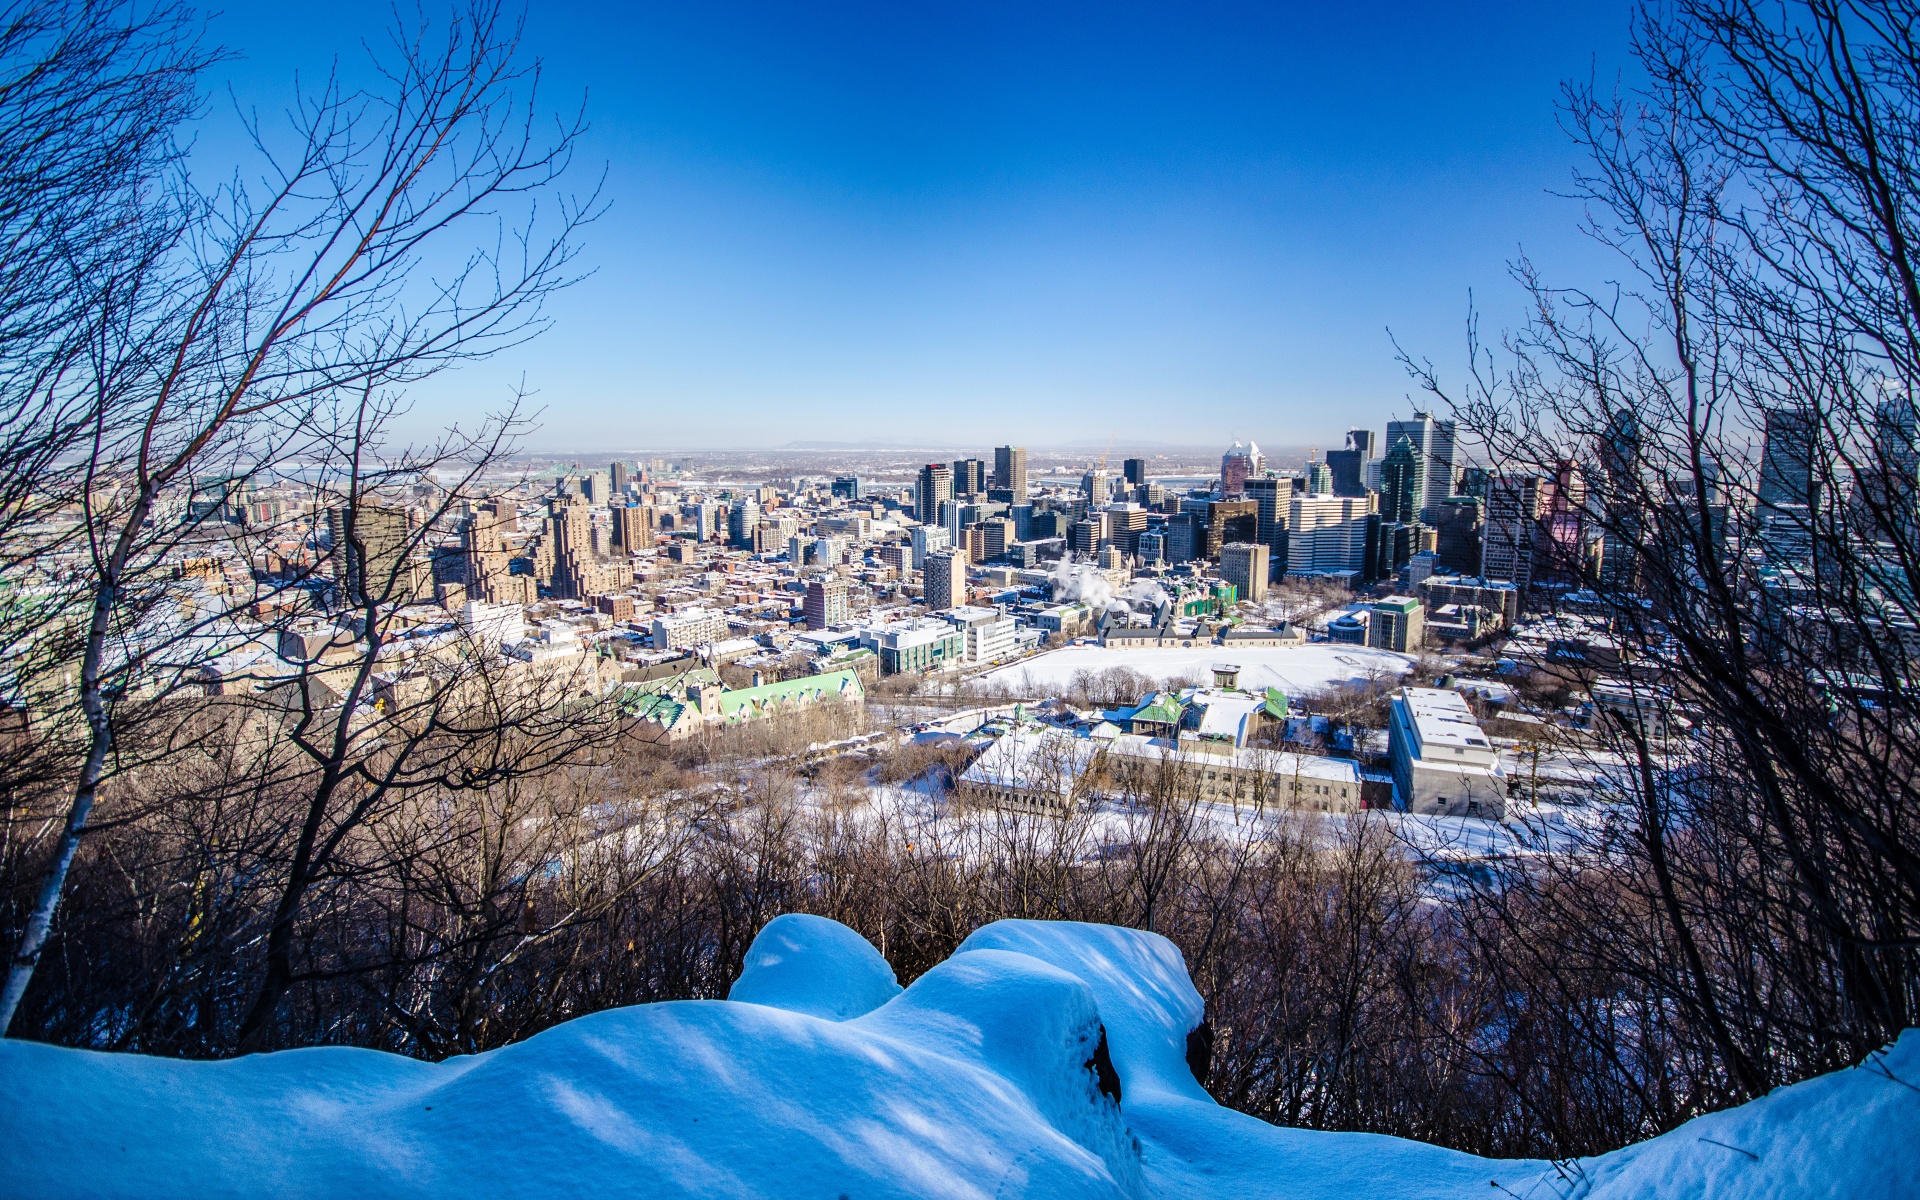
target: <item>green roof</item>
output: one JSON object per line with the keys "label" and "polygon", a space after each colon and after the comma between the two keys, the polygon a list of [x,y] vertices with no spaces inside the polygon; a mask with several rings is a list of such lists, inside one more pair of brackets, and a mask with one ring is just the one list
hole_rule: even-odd
{"label": "green roof", "polygon": [[1130,715],[1132,720],[1166,724],[1178,724],[1183,716],[1183,707],[1177,698],[1168,693],[1156,693],[1144,704]]}
{"label": "green roof", "polygon": [[1289,710],[1289,699],[1285,694],[1274,688],[1267,688],[1266,693],[1265,712],[1277,719],[1285,719]]}
{"label": "green roof", "polygon": [[720,716],[729,719],[745,715],[757,715],[778,705],[797,703],[811,703],[827,697],[864,697],[864,690],[854,670],[839,670],[792,680],[721,692],[719,699]]}

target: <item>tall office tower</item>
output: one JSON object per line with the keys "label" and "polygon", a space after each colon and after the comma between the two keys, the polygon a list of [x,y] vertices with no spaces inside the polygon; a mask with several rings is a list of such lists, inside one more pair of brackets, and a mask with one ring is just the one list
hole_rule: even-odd
{"label": "tall office tower", "polygon": [[470,516],[461,536],[464,561],[464,580],[468,597],[494,603],[504,602],[498,596],[502,581],[510,576],[510,560],[505,551],[500,520],[490,508],[482,507]]}
{"label": "tall office tower", "polygon": [[1822,502],[1822,481],[1816,458],[1818,430],[1811,414],[1791,409],[1775,409],[1765,412],[1764,444],[1755,516],[1763,549],[1772,562],[1803,562],[1812,555],[1813,532]]}
{"label": "tall office tower", "polygon": [[1287,550],[1289,504],[1293,496],[1292,479],[1269,475],[1263,475],[1245,480],[1245,496],[1256,505],[1256,527],[1254,540],[1269,547],[1271,559],[1283,571],[1288,569],[1289,558]]}
{"label": "tall office tower", "polygon": [[929,610],[940,610],[950,608],[966,600],[966,573],[968,558],[964,550],[948,549],[929,554],[923,572],[923,602]]}
{"label": "tall office tower", "polygon": [[612,542],[617,552],[628,555],[653,546],[653,509],[643,506],[629,506],[611,509],[612,533]]}
{"label": "tall office tower", "polygon": [[1147,464],[1145,459],[1139,458],[1127,458],[1123,464],[1123,471],[1126,484],[1130,487],[1144,486],[1147,482]]}
{"label": "tall office tower", "polygon": [[1542,540],[1543,496],[1542,480],[1537,476],[1499,475],[1490,480],[1485,522],[1482,533],[1483,546],[1480,574],[1487,579],[1510,581],[1523,592],[1533,583],[1536,557]]}
{"label": "tall office tower", "polygon": [[1129,556],[1137,554],[1137,537],[1147,527],[1147,511],[1139,505],[1131,503],[1119,503],[1108,506],[1105,513],[1106,537],[1119,552]]}
{"label": "tall office tower", "polygon": [[1642,481],[1642,443],[1640,426],[1632,410],[1623,407],[1611,414],[1607,429],[1596,448],[1600,470],[1593,482],[1598,492],[1593,507],[1599,518],[1600,555],[1599,580],[1601,587],[1614,591],[1637,590],[1640,576],[1639,549],[1644,537]]}
{"label": "tall office tower", "polygon": [[1024,447],[1004,446],[995,449],[994,487],[1012,492],[1011,501],[1016,504],[1025,502],[1029,492],[1027,462],[1027,451]]}
{"label": "tall office tower", "polygon": [[1256,601],[1264,598],[1269,580],[1269,552],[1266,546],[1253,543],[1229,543],[1222,546],[1219,572],[1222,579],[1238,588],[1240,599]]}
{"label": "tall office tower", "polygon": [[1073,523],[1068,534],[1068,550],[1077,557],[1085,558],[1092,555],[1098,548],[1103,538],[1103,530],[1102,523],[1094,520],[1082,520]]}
{"label": "tall office tower", "polygon": [[1358,496],[1367,491],[1367,466],[1373,460],[1374,436],[1370,430],[1356,429],[1346,433],[1347,445],[1343,450],[1331,451],[1326,455],[1326,463],[1331,476],[1333,494],[1343,496]]}
{"label": "tall office tower", "polygon": [[1390,450],[1403,436],[1408,440],[1423,467],[1413,502],[1413,510],[1416,514],[1428,504],[1435,503],[1452,495],[1454,482],[1456,422],[1436,420],[1431,414],[1416,411],[1411,420],[1388,422],[1385,441]]}
{"label": "tall office tower", "polygon": [[1256,501],[1245,499],[1211,501],[1207,505],[1207,538],[1210,557],[1213,550],[1230,542],[1253,543],[1258,539],[1258,507]]}
{"label": "tall office tower", "polygon": [[1015,526],[1014,521],[1002,517],[988,519],[976,527],[984,531],[984,547],[981,561],[1004,557],[1016,540]]}
{"label": "tall office tower", "polygon": [[1484,528],[1482,500],[1469,496],[1456,496],[1423,510],[1423,522],[1435,530],[1438,565],[1458,574],[1472,576],[1480,573]]}
{"label": "tall office tower", "polygon": [[1014,541],[1026,541],[1032,537],[1031,526],[1035,508],[1029,503],[1015,503],[1007,510],[1014,527]]}
{"label": "tall office tower", "polygon": [[754,500],[744,499],[735,503],[730,510],[728,520],[729,543],[736,548],[751,548],[753,531],[760,521],[760,507]]}
{"label": "tall office tower", "polygon": [[577,497],[561,497],[551,505],[548,523],[548,540],[553,548],[554,562],[551,585],[556,596],[565,599],[583,599],[595,593],[596,576],[593,569],[597,562],[592,539],[591,508]]}
{"label": "tall office tower", "polygon": [[1394,439],[1381,466],[1380,509],[1383,521],[1400,524],[1410,524],[1416,520],[1422,508],[1421,497],[1424,493],[1424,473],[1417,448],[1409,438],[1403,434]]}
{"label": "tall office tower", "polygon": [[979,459],[963,459],[952,462],[953,491],[956,496],[974,497],[985,493],[987,484],[986,463]]}
{"label": "tall office tower", "polygon": [[803,608],[806,627],[810,630],[820,630],[844,623],[849,619],[848,590],[847,581],[837,575],[808,581]]}
{"label": "tall office tower", "polygon": [[954,481],[952,471],[947,465],[939,463],[928,463],[920,469],[915,488],[915,517],[923,525],[937,524],[940,520],[940,504],[954,499]]}
{"label": "tall office tower", "polygon": [[1920,533],[1920,423],[1911,399],[1901,395],[1882,402],[1876,410],[1871,462],[1862,464],[1864,472],[1852,497],[1862,516],[1861,525],[1873,539],[1911,544]]}
{"label": "tall office tower", "polygon": [[1305,471],[1306,493],[1310,495],[1334,495],[1331,467],[1323,460],[1310,460],[1306,465]]}
{"label": "tall office tower", "polygon": [[625,492],[631,479],[629,464],[618,461],[610,463],[609,474],[612,495],[619,496]]}
{"label": "tall office tower", "polygon": [[1242,494],[1245,482],[1248,478],[1260,476],[1264,469],[1264,458],[1257,445],[1251,442],[1243,444],[1236,440],[1222,458],[1221,483],[1223,496],[1236,497]]}
{"label": "tall office tower", "polygon": [[432,595],[431,569],[426,563],[412,561],[414,523],[407,509],[364,502],[353,507],[350,521],[348,507],[329,508],[328,518],[333,550],[333,572],[346,603],[351,605],[413,603]]}
{"label": "tall office tower", "polygon": [[1374,513],[1374,496],[1346,497],[1307,494],[1291,496],[1286,526],[1286,557],[1280,561],[1280,570],[1288,572],[1368,572],[1369,517]]}
{"label": "tall office tower", "polygon": [[1108,474],[1104,467],[1095,467],[1084,473],[1082,480],[1082,494],[1088,507],[1094,509],[1103,508],[1110,500],[1110,486]]}
{"label": "tall office tower", "polygon": [[841,498],[850,501],[857,501],[861,499],[861,482],[857,475],[836,476],[831,483],[831,495],[837,498]]}
{"label": "tall office tower", "polygon": [[943,527],[936,525],[920,525],[911,528],[909,532],[912,555],[912,566],[914,570],[924,569],[927,558],[930,554],[952,547],[952,541],[948,531]]}
{"label": "tall office tower", "polygon": [[1166,558],[1169,564],[1177,565],[1205,555],[1205,532],[1200,513],[1185,512],[1169,516],[1166,527]]}

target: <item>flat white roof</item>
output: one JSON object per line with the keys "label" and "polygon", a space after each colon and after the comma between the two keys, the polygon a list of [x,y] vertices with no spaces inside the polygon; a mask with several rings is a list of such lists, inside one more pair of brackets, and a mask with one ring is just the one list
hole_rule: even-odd
{"label": "flat white roof", "polygon": [[1423,749],[1434,746],[1470,748],[1491,752],[1492,745],[1480,728],[1464,697],[1452,690],[1407,687],[1401,690],[1400,700],[1405,706]]}

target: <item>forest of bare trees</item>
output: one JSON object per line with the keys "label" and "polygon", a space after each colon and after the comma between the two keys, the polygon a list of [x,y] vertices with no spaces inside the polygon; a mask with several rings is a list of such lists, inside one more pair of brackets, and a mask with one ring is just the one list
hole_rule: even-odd
{"label": "forest of bare trees", "polygon": [[[186,7],[22,0],[0,6],[0,573],[7,725],[0,733],[0,942],[10,963],[0,1022],[11,1037],[198,1058],[315,1044],[364,1045],[430,1058],[487,1050],[609,1005],[725,995],[757,930],[783,911],[822,913],[869,937],[906,983],[1002,916],[1097,921],[1155,929],[1179,944],[1209,1009],[1212,1091],[1226,1104],[1286,1125],[1396,1133],[1490,1154],[1565,1156],[1602,1151],[1869,1054],[1914,1021],[1920,998],[1919,636],[1920,425],[1909,397],[1920,359],[1920,10],[1907,3],[1757,5],[1690,0],[1642,15],[1634,80],[1567,92],[1591,232],[1619,252],[1630,282],[1606,291],[1559,288],[1520,263],[1531,319],[1497,344],[1475,343],[1464,386],[1416,354],[1408,361],[1499,475],[1581,473],[1578,537],[1541,536],[1542,604],[1581,590],[1636,659],[1636,704],[1552,748],[1609,764],[1607,788],[1555,843],[1520,821],[1508,856],[1422,855],[1382,817],[1306,818],[1259,801],[1241,824],[1207,820],[1180,773],[1146,771],[1114,783],[1103,807],[1048,815],[963,810],[951,792],[969,750],[886,738],[839,755],[808,748],[872,730],[874,712],[838,708],[665,747],[636,738],[591,672],[512,676],[477,633],[422,649],[397,615],[405,555],[376,555],[369,511],[431,471],[430,518],[409,539],[446,524],[529,423],[516,398],[430,446],[393,440],[408,383],[537,333],[599,201],[562,189],[582,118],[547,109],[511,18],[483,3],[374,42],[372,81],[306,90],[232,183],[202,187],[185,162],[217,49]],[[325,560],[230,594],[202,589],[180,566],[216,533],[265,551],[287,527],[221,529],[195,496],[294,479],[343,520]],[[290,677],[215,674],[245,642],[307,635],[331,629]],[[1336,725],[1378,726],[1383,687],[1320,698]],[[1141,678],[1076,680],[1076,703],[1137,701]],[[1807,450],[1763,470],[1761,439],[1791,426]],[[1595,682],[1572,670],[1533,686],[1557,697]]]}

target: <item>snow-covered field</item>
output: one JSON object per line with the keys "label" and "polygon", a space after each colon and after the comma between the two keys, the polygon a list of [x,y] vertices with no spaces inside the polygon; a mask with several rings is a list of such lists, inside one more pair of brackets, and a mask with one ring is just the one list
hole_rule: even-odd
{"label": "snow-covered field", "polygon": [[529,1197],[534,1196],[787,1198],[1346,1200],[1363,1197],[1553,1200],[1851,1198],[1920,1195],[1920,1030],[1855,1069],[1816,1078],[1607,1155],[1558,1163],[1486,1159],[1388,1136],[1282,1129],[1214,1104],[1188,1066],[1189,1035],[1204,1015],[1177,948],[1155,933],[1061,922],[1001,921],[974,932],[952,957],[901,990],[881,955],[851,930],[820,917],[781,916],[759,934],[731,1000],[648,1004],[584,1016],[497,1051],[430,1064],[372,1050],[321,1047],[209,1063],[90,1052],[0,1040],[0,1195],[11,1197]]}
{"label": "snow-covered field", "polygon": [[1121,666],[1161,682],[1182,677],[1208,680],[1214,664],[1232,664],[1241,667],[1239,685],[1246,689],[1274,687],[1293,695],[1377,676],[1395,677],[1409,670],[1411,658],[1388,651],[1331,643],[1289,647],[1108,648],[1097,646],[1069,646],[989,672],[987,679],[1038,695],[1064,689],[1078,671],[1100,672]]}

